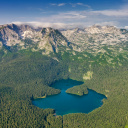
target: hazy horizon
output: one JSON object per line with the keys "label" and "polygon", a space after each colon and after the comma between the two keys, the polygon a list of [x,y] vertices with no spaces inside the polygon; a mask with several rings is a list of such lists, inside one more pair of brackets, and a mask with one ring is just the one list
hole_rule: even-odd
{"label": "hazy horizon", "polygon": [[23,24],[21,23],[28,24],[38,26],[48,27],[59,28],[73,28],[77,27],[81,28],[91,26],[95,24],[98,25],[106,25],[115,26],[119,28],[124,28],[128,29],[128,0],[112,0],[114,1],[109,0],[105,1],[99,0],[86,1],[82,0],[77,0],[74,2],[73,0],[67,1],[69,0],[64,0],[60,1],[58,0],[54,1],[50,0],[45,1],[39,0],[21,0],[23,1],[17,0],[1,0],[0,6],[1,4],[0,13],[1,16],[0,25],[13,23],[18,24]]}

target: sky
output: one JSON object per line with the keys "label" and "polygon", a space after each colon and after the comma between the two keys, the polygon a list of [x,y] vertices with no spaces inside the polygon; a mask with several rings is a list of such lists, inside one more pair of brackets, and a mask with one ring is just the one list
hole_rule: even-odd
{"label": "sky", "polygon": [[108,25],[115,26],[120,28],[124,28],[128,29],[128,0],[0,0],[0,24],[8,24],[10,23],[23,24],[21,23],[34,25],[36,27],[40,26],[43,27],[64,28],[72,28],[79,27],[81,28],[91,26],[95,24],[98,25]]}

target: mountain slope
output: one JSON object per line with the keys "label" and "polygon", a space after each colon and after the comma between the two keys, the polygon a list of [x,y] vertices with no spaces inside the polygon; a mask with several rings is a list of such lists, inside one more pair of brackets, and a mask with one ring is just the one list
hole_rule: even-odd
{"label": "mountain slope", "polygon": [[90,52],[95,51],[93,52],[98,52],[99,49],[105,45],[110,46],[118,46],[123,42],[124,42],[128,41],[128,31],[124,29],[124,30],[116,28],[117,27],[109,26],[98,26],[94,25],[94,26],[83,29],[83,30],[78,28],[73,30],[70,30],[62,31],[62,34],[66,37],[67,37],[68,40],[74,44],[74,50],[78,51],[82,51],[81,52],[86,50]]}
{"label": "mountain slope", "polygon": [[[97,63],[103,65],[101,64],[106,64],[114,66],[117,64],[120,65],[127,59],[128,59],[128,31],[125,29],[119,29],[113,26],[98,26],[96,25],[83,29],[76,28],[76,29],[61,31],[50,28],[48,28],[36,29],[28,25],[22,25],[18,26],[14,24],[9,24],[11,25],[6,25],[0,26],[0,39],[1,43],[0,47],[1,49],[3,44],[8,50],[9,50],[15,52],[20,50],[29,49],[34,52],[40,51],[44,55],[54,56],[57,60],[58,53],[63,59],[65,55],[65,53],[69,55],[71,59],[79,59],[77,60],[87,59],[90,64]],[[4,50],[5,54],[8,51]]]}
{"label": "mountain slope", "polygon": [[50,54],[52,52],[58,52],[58,47],[68,47],[68,43],[66,38],[57,30],[55,30],[51,28],[44,28],[41,30],[40,31],[33,28],[27,25],[24,25],[18,26],[14,24],[9,24],[11,25],[6,25],[0,26],[0,41],[5,45],[10,47],[14,47],[17,46],[18,50],[26,49],[30,48],[34,50],[32,51],[36,51],[43,50],[41,51],[45,54]]}

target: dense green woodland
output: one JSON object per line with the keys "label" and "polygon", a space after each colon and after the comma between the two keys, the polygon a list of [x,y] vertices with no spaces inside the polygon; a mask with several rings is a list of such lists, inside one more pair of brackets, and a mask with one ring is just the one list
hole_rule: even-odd
{"label": "dense green woodland", "polygon": [[[59,53],[55,56],[60,60],[58,61],[49,56],[44,56],[39,52],[31,52],[28,50],[24,50],[16,52],[12,52],[8,50],[8,54],[5,54],[2,49],[0,52],[0,127],[3,128],[58,128],[123,128],[128,126],[128,63],[125,59],[122,66],[117,66],[113,67],[109,65],[99,65],[98,63],[94,63],[90,66],[87,60],[79,60],[74,57],[74,60],[72,60],[72,56],[69,55],[69,53],[64,53],[62,57]],[[78,89],[80,91],[80,95],[87,94],[87,88],[92,89],[107,96],[102,107],[96,109],[88,114],[81,113],[77,114],[70,114],[62,116],[54,116],[55,111],[52,109],[42,109],[35,107],[32,103],[32,98],[40,97],[45,95],[51,95],[60,93],[60,90],[50,87],[51,84],[57,80],[64,79],[68,79],[68,78],[77,80],[84,81],[83,85],[68,90],[72,93],[77,94]],[[93,72],[92,79],[83,80],[83,75],[89,71]]]}

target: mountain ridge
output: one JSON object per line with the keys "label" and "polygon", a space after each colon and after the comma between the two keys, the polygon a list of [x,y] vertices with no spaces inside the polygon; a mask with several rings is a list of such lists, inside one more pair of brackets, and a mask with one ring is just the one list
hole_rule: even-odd
{"label": "mountain ridge", "polygon": [[72,59],[77,58],[78,60],[87,59],[91,64],[96,62],[100,64],[106,63],[110,65],[116,65],[117,62],[120,66],[123,60],[128,59],[128,51],[127,53],[128,47],[128,31],[125,29],[119,29],[113,26],[103,26],[95,25],[83,29],[77,28],[69,30],[64,30],[60,31],[49,27],[40,29],[36,29],[28,25],[19,25],[12,24],[8,25],[5,25],[1,26],[0,33],[0,49],[3,46],[7,47],[7,49],[13,49],[13,51],[25,50],[29,49],[33,52],[39,52],[39,51],[44,55],[52,56],[56,58],[58,60],[55,55],[59,54],[62,59],[64,55],[65,57],[65,53],[69,53],[68,54]]}
{"label": "mountain ridge", "polygon": [[[68,43],[67,42],[66,38],[57,30],[50,28],[42,28],[42,30],[39,30],[35,29],[28,25],[22,25],[18,26],[14,24],[9,24],[11,25],[5,25],[1,26],[0,33],[0,40],[3,44],[11,47],[12,46],[19,45],[20,49],[26,49],[26,45],[25,43],[30,42],[28,43],[35,45],[39,51],[40,48],[41,50],[50,51],[46,53],[46,54],[50,52],[54,52],[58,50],[58,46],[56,45],[62,45],[67,46]],[[29,47],[30,45],[28,44],[27,46]],[[28,41],[26,42],[26,40],[30,40]],[[61,40],[61,44],[60,42],[59,40]],[[48,45],[48,49],[47,47]]]}

